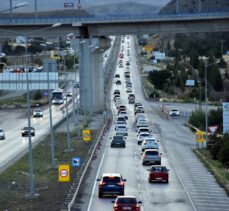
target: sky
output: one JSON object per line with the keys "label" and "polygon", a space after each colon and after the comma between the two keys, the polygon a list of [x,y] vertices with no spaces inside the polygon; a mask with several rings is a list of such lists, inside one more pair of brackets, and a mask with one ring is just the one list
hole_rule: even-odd
{"label": "sky", "polygon": [[[124,0],[81,0],[81,4],[83,8],[86,7],[86,8],[95,5],[108,4],[113,3],[111,4],[117,3],[132,2],[145,4],[149,4],[155,6],[164,6],[169,2],[172,0]],[[78,0],[37,0],[38,11],[39,10],[46,10],[48,9],[52,10],[59,9],[64,9],[64,3],[74,3],[75,7],[78,5]],[[20,12],[25,11],[29,12],[30,11],[34,11],[34,4],[35,0],[12,0],[13,6],[14,6],[19,3],[24,2],[28,2],[28,5],[25,7],[16,9],[15,11]],[[2,10],[9,9],[10,7],[10,0],[0,0],[0,11]]]}

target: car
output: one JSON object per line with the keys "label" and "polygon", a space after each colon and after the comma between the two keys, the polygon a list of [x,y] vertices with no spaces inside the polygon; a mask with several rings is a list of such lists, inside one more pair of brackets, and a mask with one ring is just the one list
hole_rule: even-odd
{"label": "car", "polygon": [[152,164],[161,165],[161,155],[163,154],[159,153],[159,150],[155,149],[146,149],[142,154],[141,160],[142,164],[143,165],[148,164]]}
{"label": "car", "polygon": [[4,140],[5,138],[5,132],[3,128],[0,128],[0,140]]}
{"label": "car", "polygon": [[121,111],[126,111],[126,106],[125,105],[122,105],[118,106],[117,110],[118,108],[118,113]]}
{"label": "car", "polygon": [[165,166],[157,165],[153,165],[155,166],[150,166],[152,167],[146,170],[149,171],[148,180],[149,183],[156,182],[160,182],[158,181],[168,183],[169,181],[169,172],[170,170]]}
{"label": "car", "polygon": [[124,135],[122,136],[127,136],[128,134],[128,126],[127,128],[126,124],[122,124],[124,125],[116,125],[115,129],[117,132],[118,133]]}
{"label": "car", "polygon": [[127,82],[126,84],[126,88],[129,87],[133,88],[132,87],[132,83],[131,82]]}
{"label": "car", "polygon": [[120,121],[121,121],[125,122],[126,125],[126,120],[125,117],[121,116],[118,116],[117,118],[117,122]]}
{"label": "car", "polygon": [[118,79],[113,82],[117,85],[121,85],[121,80],[118,80]]}
{"label": "car", "polygon": [[138,145],[142,144],[142,143],[144,139],[153,136],[148,132],[143,132],[139,133],[139,135],[137,137],[137,143]]}
{"label": "car", "polygon": [[126,89],[126,93],[131,93],[132,91],[132,87],[127,87]]}
{"label": "car", "polygon": [[126,66],[130,66],[130,62],[128,61],[126,61]]}
{"label": "car", "polygon": [[141,126],[143,127],[139,127],[137,131],[138,135],[139,134],[143,132],[151,133],[151,131],[148,126]]}
{"label": "car", "polygon": [[124,54],[122,53],[120,53],[119,56],[120,59],[124,58]]}
{"label": "car", "polygon": [[138,131],[138,128],[143,127],[148,127],[148,123],[145,119],[143,120],[140,119],[136,124],[135,129],[136,127],[136,131]]}
{"label": "car", "polygon": [[121,211],[125,210],[134,211],[139,211],[141,210],[140,205],[142,202],[137,200],[135,196],[118,196],[115,201],[112,201],[113,205],[112,211]]}
{"label": "car", "polygon": [[125,185],[126,179],[123,178],[121,174],[117,173],[103,173],[101,177],[96,180],[99,181],[98,188],[98,197],[100,198],[104,196],[105,195],[124,195],[125,191]]}
{"label": "car", "polygon": [[119,74],[115,74],[115,78],[120,78],[120,75]]}
{"label": "car", "polygon": [[116,124],[115,129],[116,130],[121,129],[125,129],[127,131],[128,128],[127,128],[126,124]]}
{"label": "car", "polygon": [[137,108],[135,107],[142,106],[142,103],[140,103],[136,102],[134,105],[134,110]]}
{"label": "car", "polygon": [[35,108],[33,112],[33,116],[34,118],[39,117],[43,117],[43,112],[41,108]]}
{"label": "car", "polygon": [[126,111],[122,110],[119,110],[118,115],[118,116],[122,116],[127,120],[128,120],[128,116]]}
{"label": "car", "polygon": [[126,125],[126,121],[120,121],[120,120],[116,122],[116,125]]}
{"label": "car", "polygon": [[124,138],[124,136],[120,135],[117,135],[113,136],[113,137],[111,141],[111,147],[125,147],[126,145]]}
{"label": "car", "polygon": [[169,112],[169,115],[172,116],[180,116],[180,114],[179,110],[175,109],[171,109]]}
{"label": "car", "polygon": [[27,126],[23,128],[22,127],[22,132],[21,133],[22,137],[27,136],[29,136],[29,130],[30,130],[31,136],[35,136],[35,129],[31,126],[30,128]]}
{"label": "car", "polygon": [[143,151],[147,149],[158,149],[158,144],[157,140],[153,137],[147,138],[149,137],[145,138],[144,139],[142,143],[142,151]]}
{"label": "car", "polygon": [[67,98],[68,97],[72,97],[72,93],[73,92],[69,91],[67,92],[66,93]]}
{"label": "car", "polygon": [[133,97],[129,97],[128,100],[129,105],[130,104],[134,104],[135,102],[135,98]]}
{"label": "car", "polygon": [[119,65],[119,68],[123,68],[123,64],[121,62]]}
{"label": "car", "polygon": [[119,95],[120,97],[120,90],[116,89],[115,89],[113,93],[113,95]]}
{"label": "car", "polygon": [[144,107],[141,105],[139,105],[135,107],[134,110],[135,111],[138,109],[144,110]]}
{"label": "car", "polygon": [[134,115],[138,114],[139,113],[144,113],[144,110],[139,108],[135,110]]}

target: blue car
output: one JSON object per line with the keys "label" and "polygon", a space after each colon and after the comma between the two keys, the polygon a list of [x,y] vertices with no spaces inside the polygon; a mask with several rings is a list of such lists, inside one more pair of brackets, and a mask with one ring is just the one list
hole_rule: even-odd
{"label": "blue car", "polygon": [[108,195],[108,196],[112,195],[116,195],[116,196],[120,195],[124,195],[125,183],[126,179],[123,179],[122,175],[117,173],[107,173],[100,176],[102,177],[96,180],[99,181],[98,190],[98,197],[100,198],[104,196],[104,195]]}

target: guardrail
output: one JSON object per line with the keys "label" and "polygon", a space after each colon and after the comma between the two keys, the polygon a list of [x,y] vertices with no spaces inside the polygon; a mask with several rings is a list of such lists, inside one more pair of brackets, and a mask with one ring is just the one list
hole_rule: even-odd
{"label": "guardrail", "polygon": [[[72,185],[63,207],[62,207],[61,211],[70,211],[72,207],[75,202],[76,197],[80,189],[81,185],[83,181],[89,166],[91,162],[95,155],[97,149],[99,149],[99,147],[101,144],[101,140],[102,140],[104,135],[108,130],[112,121],[111,118],[107,118],[105,123],[100,134],[99,135],[89,158],[84,168],[82,173],[79,178],[80,178],[78,183],[73,183],[73,185]],[[111,54],[112,62],[114,62],[116,61],[113,61],[114,57],[114,54]],[[110,86],[111,84],[111,80],[107,84],[107,86]],[[114,48],[118,47],[116,46],[118,45],[114,45]],[[118,50],[114,49],[114,53],[115,52]],[[108,92],[106,97],[107,99],[108,97]],[[116,42],[114,43],[118,42],[119,38]],[[114,68],[114,66],[111,67]],[[111,71],[110,74],[112,74]],[[117,56],[116,57],[117,59]],[[108,62],[109,64],[109,61]],[[111,76],[110,78],[111,79]]]}
{"label": "guardrail", "polygon": [[21,25],[42,24],[46,24],[57,23],[61,22],[63,24],[71,24],[79,22],[82,24],[97,23],[101,23],[130,22],[155,21],[178,20],[182,20],[205,19],[215,19],[220,18],[229,19],[229,11],[225,12],[221,12],[195,13],[190,13],[168,14],[164,15],[158,14],[126,14],[118,15],[90,15],[85,17],[65,16],[58,16],[52,17],[54,16],[46,17],[30,17],[32,16],[24,17],[16,16],[11,18],[3,16],[4,17],[0,17],[0,24],[5,25],[7,24],[12,25]]}

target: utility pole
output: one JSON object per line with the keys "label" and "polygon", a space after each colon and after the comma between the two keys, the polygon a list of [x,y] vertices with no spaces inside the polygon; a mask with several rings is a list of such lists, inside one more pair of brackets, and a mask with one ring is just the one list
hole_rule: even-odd
{"label": "utility pole", "polygon": [[176,0],[176,14],[179,14],[180,0]]}
{"label": "utility pole", "polygon": [[81,7],[81,2],[82,1],[78,0],[78,8],[80,11]]}

